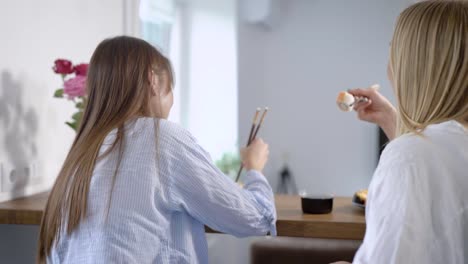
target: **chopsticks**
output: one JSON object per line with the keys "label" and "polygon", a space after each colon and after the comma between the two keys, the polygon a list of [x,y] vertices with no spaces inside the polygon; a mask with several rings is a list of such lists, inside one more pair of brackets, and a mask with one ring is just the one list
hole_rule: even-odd
{"label": "chopsticks", "polygon": [[[258,116],[261,110],[261,108],[257,108],[253,118],[248,140],[246,146],[248,147],[255,139],[264,121],[266,115],[268,111],[268,107],[265,107],[260,119],[260,121],[257,126],[257,124]],[[235,181],[237,182],[239,179],[243,169],[243,165],[242,164],[239,170]]]}
{"label": "chopsticks", "polygon": [[256,130],[256,127],[258,116],[261,110],[261,108],[257,108],[253,119],[252,122],[251,129],[250,131],[248,140],[246,145],[249,146],[252,140],[252,136]]}

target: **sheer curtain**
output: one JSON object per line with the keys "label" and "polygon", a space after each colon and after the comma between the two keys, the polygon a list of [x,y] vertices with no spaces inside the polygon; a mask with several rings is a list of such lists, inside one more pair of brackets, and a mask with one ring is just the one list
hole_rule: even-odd
{"label": "sheer curtain", "polygon": [[139,16],[141,20],[141,31],[142,37],[158,48],[167,55],[169,54],[170,50],[171,31],[176,17],[176,3],[172,0],[140,0]]}
{"label": "sheer curtain", "polygon": [[192,0],[188,1],[178,0],[141,0],[139,10],[140,30],[140,36],[159,49],[168,56],[173,64],[176,80],[174,92],[175,101],[169,117],[171,121],[179,123],[190,131],[208,151],[214,160],[220,160],[225,153],[233,153],[237,151],[238,112],[237,97],[237,34],[236,30],[237,18],[235,0]]}

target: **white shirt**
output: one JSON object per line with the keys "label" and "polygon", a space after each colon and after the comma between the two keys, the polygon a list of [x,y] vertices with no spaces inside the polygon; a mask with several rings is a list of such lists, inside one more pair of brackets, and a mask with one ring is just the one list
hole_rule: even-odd
{"label": "white shirt", "polygon": [[410,134],[398,138],[389,143],[382,156],[369,188],[368,201],[366,209],[366,232],[363,244],[357,253],[353,263],[468,263],[468,131],[461,124],[454,121],[450,121],[429,126],[421,136]]}
{"label": "white shirt", "polygon": [[[92,176],[88,199],[87,216],[70,235],[64,234],[53,248],[47,263],[179,263],[208,263],[207,243],[205,233],[205,224],[215,230],[240,237],[258,235],[275,234],[276,213],[273,193],[270,186],[262,174],[252,170],[247,172],[244,178],[244,188],[239,187],[236,183],[221,172],[212,162],[209,154],[200,147],[188,131],[169,121],[161,120],[158,127],[154,118],[140,118],[126,124],[124,141],[123,154],[112,192],[111,206],[106,220],[108,201],[111,193],[112,179],[117,163],[118,151],[114,151],[104,158],[98,160]],[[116,132],[112,131],[101,146],[101,153],[105,152],[115,140]]]}

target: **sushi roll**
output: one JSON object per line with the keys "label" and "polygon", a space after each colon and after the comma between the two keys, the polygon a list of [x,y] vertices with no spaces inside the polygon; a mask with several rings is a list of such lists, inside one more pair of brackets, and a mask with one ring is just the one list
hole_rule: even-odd
{"label": "sushi roll", "polygon": [[353,106],[356,100],[354,96],[347,92],[343,91],[338,94],[338,96],[336,102],[339,108],[343,111],[344,111],[348,112],[353,110]]}

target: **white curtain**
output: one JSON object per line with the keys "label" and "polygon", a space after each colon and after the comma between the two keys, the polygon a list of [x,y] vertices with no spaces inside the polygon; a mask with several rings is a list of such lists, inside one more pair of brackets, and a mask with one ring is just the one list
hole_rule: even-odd
{"label": "white curtain", "polygon": [[142,37],[156,47],[167,56],[169,53],[171,34],[172,29],[175,19],[175,5],[174,0],[141,0],[139,11],[139,15],[141,22]]}

